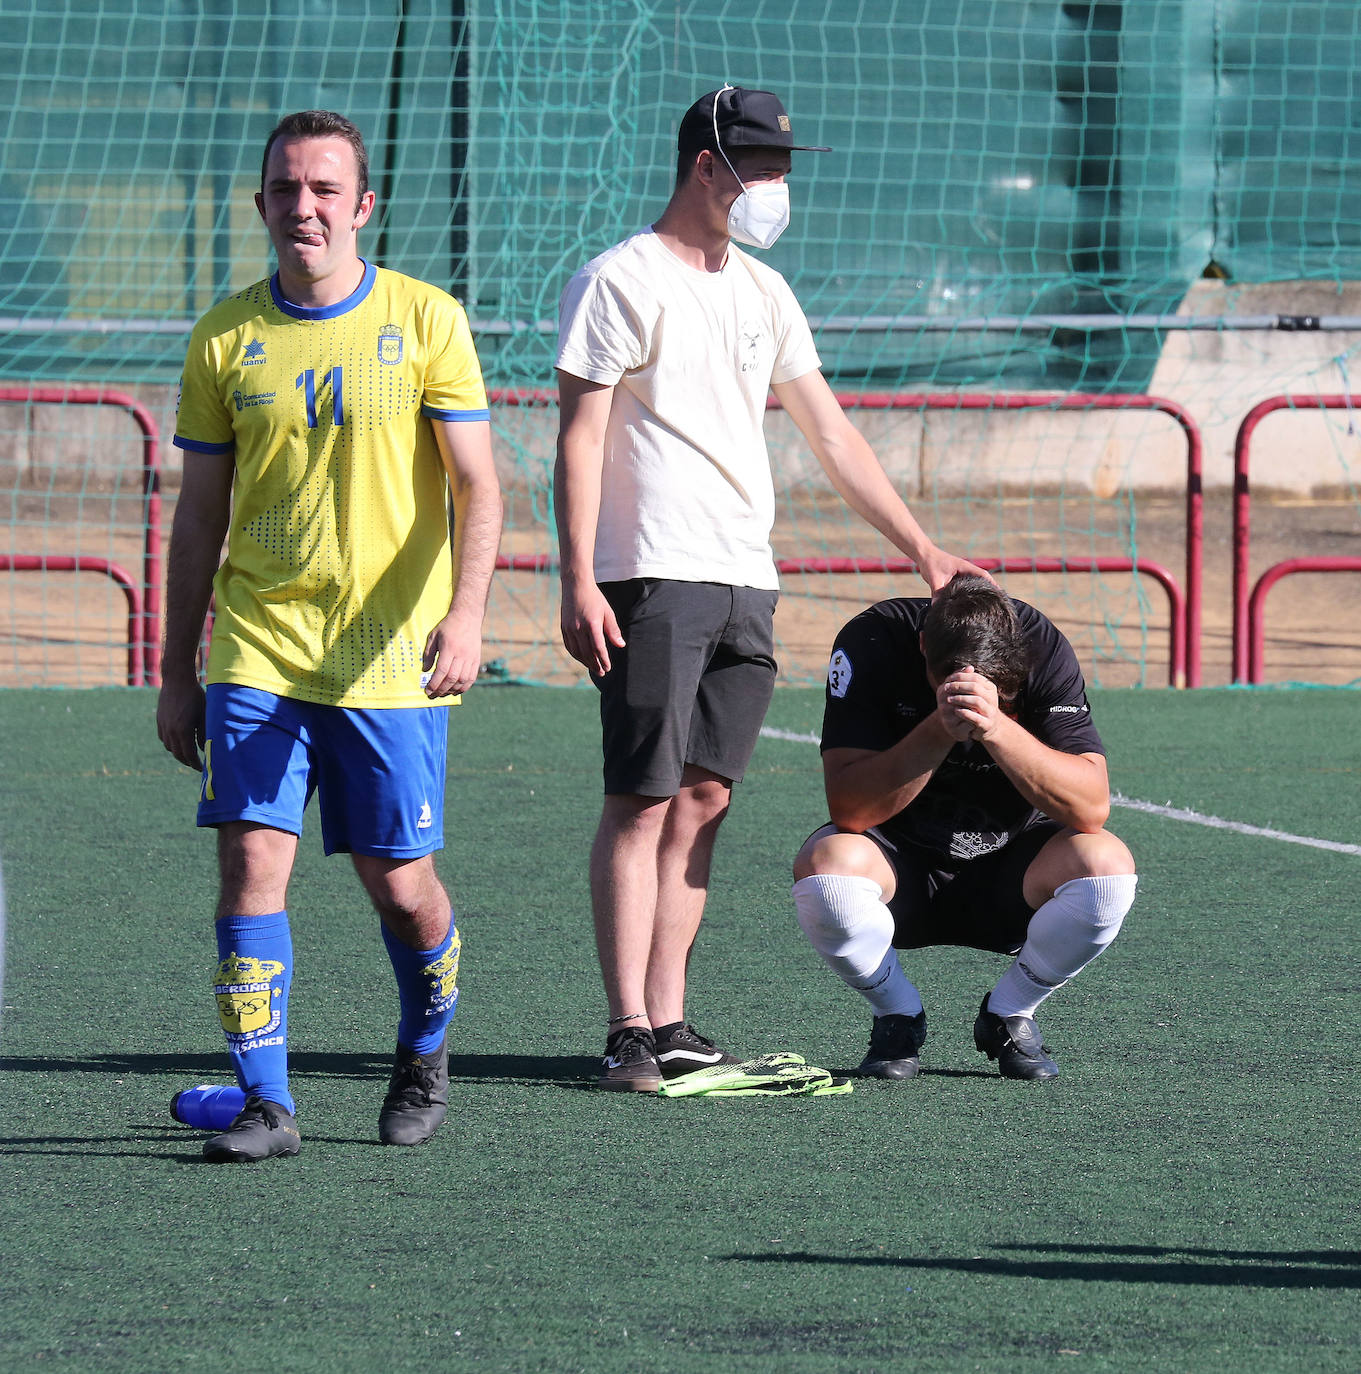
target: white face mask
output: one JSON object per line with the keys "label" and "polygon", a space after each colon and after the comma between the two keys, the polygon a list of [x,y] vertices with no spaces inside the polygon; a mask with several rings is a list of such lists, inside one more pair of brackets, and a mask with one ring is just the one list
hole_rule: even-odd
{"label": "white face mask", "polygon": [[763,249],[770,249],[790,222],[790,203],[787,183],[779,182],[760,182],[744,188],[731,207],[728,216],[728,230],[731,237],[740,243]]}
{"label": "white face mask", "polygon": [[749,187],[745,186],[722,146],[717,123],[718,95],[733,88],[726,84],[715,96],[712,115],[715,146],[734,177],[743,188],[729,211],[727,224],[729,235],[739,243],[767,250],[774,244],[790,221],[790,204],[787,184],[780,182],[758,182]]}

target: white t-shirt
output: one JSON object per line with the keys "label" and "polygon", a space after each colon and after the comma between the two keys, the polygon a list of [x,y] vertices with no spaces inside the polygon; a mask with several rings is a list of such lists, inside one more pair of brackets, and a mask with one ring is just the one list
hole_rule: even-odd
{"label": "white t-shirt", "polygon": [[774,518],[774,493],[762,423],[769,387],[820,368],[809,326],[790,288],[779,274],[732,244],[723,270],[711,273],[685,265],[648,228],[606,251],[577,272],[562,293],[557,368],[574,376],[615,388],[606,435],[601,498],[594,557],[597,582],[653,577],[775,589],[779,584],[769,540]]}

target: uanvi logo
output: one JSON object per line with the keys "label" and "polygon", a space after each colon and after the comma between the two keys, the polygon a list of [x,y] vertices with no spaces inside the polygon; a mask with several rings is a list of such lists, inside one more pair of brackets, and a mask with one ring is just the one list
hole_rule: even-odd
{"label": "uanvi logo", "polygon": [[252,339],[245,344],[242,357],[242,366],[260,365],[266,362],[265,345],[263,341],[256,339]]}
{"label": "uanvi logo", "polygon": [[1084,704],[1067,704],[1054,706],[1050,708],[1050,714],[1081,714],[1086,713],[1090,708]]}

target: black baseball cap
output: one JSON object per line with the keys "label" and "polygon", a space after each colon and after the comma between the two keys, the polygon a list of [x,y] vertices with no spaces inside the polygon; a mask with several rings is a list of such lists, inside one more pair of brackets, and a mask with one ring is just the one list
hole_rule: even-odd
{"label": "black baseball cap", "polygon": [[715,126],[724,151],[740,148],[777,148],[792,151],[833,151],[827,147],[794,144],[789,115],[777,96],[768,91],[727,86],[703,95],[687,111],[680,124],[677,141],[678,150],[682,155],[714,147]]}

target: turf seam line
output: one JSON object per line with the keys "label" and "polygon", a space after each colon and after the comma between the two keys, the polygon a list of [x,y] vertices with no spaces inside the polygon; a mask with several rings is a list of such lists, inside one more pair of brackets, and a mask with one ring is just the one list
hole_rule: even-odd
{"label": "turf seam line", "polygon": [[[1200,813],[1193,810],[1143,801],[1116,792],[1111,795],[1111,806],[1159,816],[1165,818],[1260,838],[1266,838],[1339,853],[1361,855],[1361,846],[1300,835]],[[798,743],[819,744],[821,738],[817,734],[796,732],[764,726],[760,733],[765,737]]]}

